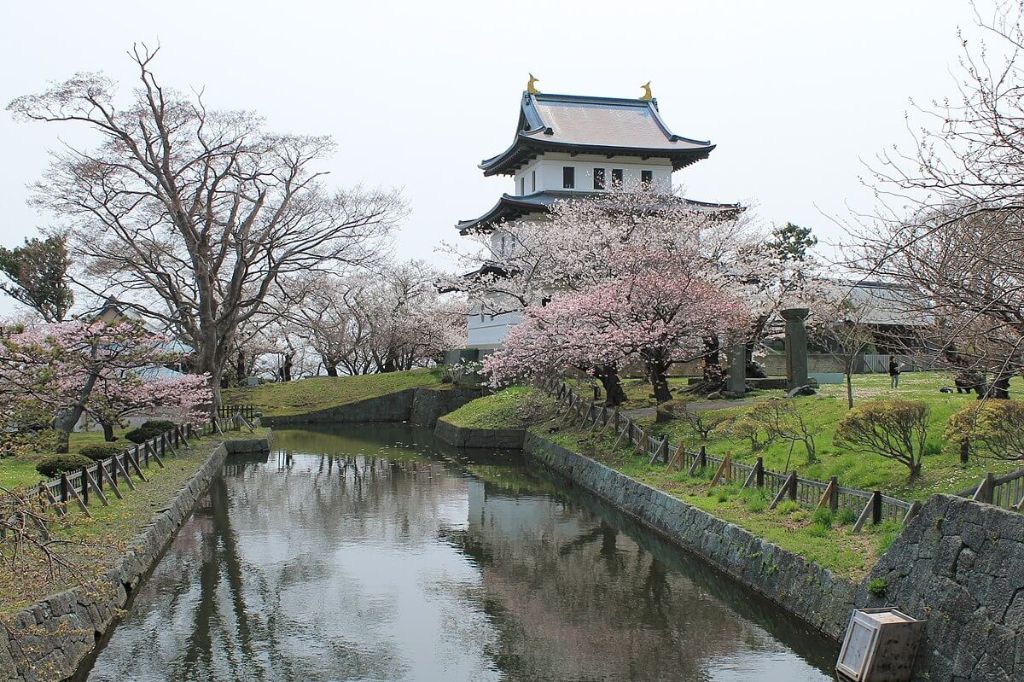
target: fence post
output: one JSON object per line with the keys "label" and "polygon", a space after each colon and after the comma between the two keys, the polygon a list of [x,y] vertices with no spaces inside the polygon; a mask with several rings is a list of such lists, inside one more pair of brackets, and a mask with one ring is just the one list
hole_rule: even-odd
{"label": "fence post", "polygon": [[702,445],[699,452],[698,457],[698,468],[703,469],[707,466],[707,457],[706,446]]}
{"label": "fence post", "polygon": [[979,485],[973,497],[974,501],[992,504],[995,483],[994,480],[994,474],[989,472]]}
{"label": "fence post", "polygon": [[788,495],[790,496],[790,499],[795,499],[797,476],[796,472],[791,472],[776,495],[769,507],[769,509],[775,509],[782,499]]}
{"label": "fence post", "polygon": [[882,496],[881,492],[877,490],[873,492],[871,501],[872,505],[872,523],[875,525],[882,523]]}
{"label": "fence post", "polygon": [[832,476],[830,479],[830,483],[831,493],[829,501],[829,508],[833,513],[837,512],[839,504],[839,488],[837,476]]}
{"label": "fence post", "polygon": [[62,472],[60,476],[60,484],[61,502],[66,504],[68,502],[69,494],[69,484],[68,479],[66,473]]}
{"label": "fence post", "polygon": [[103,484],[103,478],[101,470],[103,466],[102,459],[96,463],[97,471],[96,480],[98,489],[102,492]]}
{"label": "fence post", "polygon": [[85,504],[88,505],[89,500],[89,496],[88,473],[87,467],[82,467],[81,472],[81,484],[82,488],[81,495]]}
{"label": "fence post", "polygon": [[970,447],[970,440],[965,438],[960,445],[960,462],[963,464],[967,464],[969,461]]}
{"label": "fence post", "polygon": [[755,466],[755,482],[757,488],[764,488],[764,472],[763,457],[758,457]]}

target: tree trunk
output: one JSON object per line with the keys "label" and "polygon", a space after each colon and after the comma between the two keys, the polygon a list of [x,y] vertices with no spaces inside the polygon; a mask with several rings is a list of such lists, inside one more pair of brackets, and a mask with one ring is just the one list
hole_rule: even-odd
{"label": "tree trunk", "polygon": [[611,407],[621,405],[626,399],[626,395],[621,385],[621,381],[616,368],[614,365],[604,365],[595,368],[595,375],[601,383],[606,395],[605,405]]}
{"label": "tree trunk", "polygon": [[846,382],[848,409],[852,409],[854,406],[854,396],[852,382],[852,363],[847,363],[845,375]]}
{"label": "tree trunk", "polygon": [[338,373],[336,364],[331,362],[325,362],[325,366],[326,372],[328,377],[337,377]]}
{"label": "tree trunk", "polygon": [[57,415],[54,422],[54,429],[61,433],[57,447],[57,453],[67,453],[69,449],[69,438],[70,434],[82,415],[87,401],[98,377],[97,373],[91,373],[80,393],[75,405]]}
{"label": "tree trunk", "polygon": [[105,442],[115,442],[117,439],[114,433],[113,424],[106,422],[101,422]]}
{"label": "tree trunk", "polygon": [[659,404],[671,400],[671,394],[667,379],[668,363],[657,359],[650,359],[645,362],[649,380],[651,384],[656,402]]}
{"label": "tree trunk", "polygon": [[1001,372],[996,375],[989,388],[988,393],[988,397],[1002,400],[1009,399],[1010,395],[1010,375]]}
{"label": "tree trunk", "polygon": [[720,352],[720,342],[717,336],[709,336],[704,339],[705,351],[703,366],[703,385],[702,390],[706,393],[708,393],[720,390],[724,387],[724,373],[721,366]]}

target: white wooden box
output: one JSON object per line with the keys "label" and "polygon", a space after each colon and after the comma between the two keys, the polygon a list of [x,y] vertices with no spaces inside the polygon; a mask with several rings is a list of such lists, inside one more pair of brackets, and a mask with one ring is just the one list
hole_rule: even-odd
{"label": "white wooden box", "polygon": [[926,621],[915,619],[893,608],[857,609],[852,614],[836,667],[841,676],[854,682],[908,682],[911,678],[913,664]]}

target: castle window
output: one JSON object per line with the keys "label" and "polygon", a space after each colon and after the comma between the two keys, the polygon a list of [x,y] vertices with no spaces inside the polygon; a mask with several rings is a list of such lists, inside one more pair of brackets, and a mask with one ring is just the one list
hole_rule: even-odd
{"label": "castle window", "polygon": [[605,168],[595,168],[593,178],[593,188],[596,190],[603,190],[606,188],[605,177]]}
{"label": "castle window", "polygon": [[520,180],[520,195],[524,195],[525,193],[525,177],[521,177]]}
{"label": "castle window", "polygon": [[563,167],[563,189],[575,189],[575,168],[567,166],[568,167]]}
{"label": "castle window", "polygon": [[536,192],[536,170],[532,170],[534,171],[531,171],[531,192]]}
{"label": "castle window", "polygon": [[611,169],[613,186],[621,187],[623,183],[624,177],[624,173],[623,169]]}
{"label": "castle window", "polygon": [[641,182],[645,185],[650,185],[653,181],[653,170],[641,170]]}

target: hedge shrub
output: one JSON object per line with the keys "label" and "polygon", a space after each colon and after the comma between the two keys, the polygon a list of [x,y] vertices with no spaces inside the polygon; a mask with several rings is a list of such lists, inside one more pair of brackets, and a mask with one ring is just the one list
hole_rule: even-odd
{"label": "hedge shrub", "polygon": [[50,478],[66,472],[73,472],[89,466],[93,464],[93,460],[80,454],[61,454],[43,460],[37,464],[36,469],[41,475]]}
{"label": "hedge shrub", "polygon": [[84,446],[80,449],[78,453],[94,461],[99,461],[104,460],[114,455],[119,454],[124,451],[124,447],[115,443],[101,443]]}
{"label": "hedge shrub", "polygon": [[895,399],[884,399],[869,402],[849,410],[839,423],[834,438],[835,445],[850,449],[862,449],[902,463],[909,469],[909,478],[913,479],[919,476],[926,445],[929,408],[923,401]]}
{"label": "hedge shrub", "polygon": [[139,444],[143,443],[163,433],[173,430],[176,426],[173,422],[165,420],[151,420],[144,423],[140,426],[126,433],[125,437],[134,443]]}

